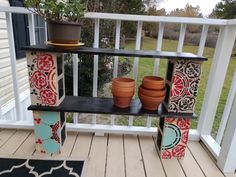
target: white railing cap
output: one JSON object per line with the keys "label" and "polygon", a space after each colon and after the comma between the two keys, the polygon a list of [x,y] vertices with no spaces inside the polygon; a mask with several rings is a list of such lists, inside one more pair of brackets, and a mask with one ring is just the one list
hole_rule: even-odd
{"label": "white railing cap", "polygon": [[227,25],[229,20],[218,19],[202,18],[181,17],[163,16],[156,16],[142,15],[124,14],[106,13],[89,12],[85,14],[85,18],[91,18],[115,20],[132,21],[154,22],[174,23],[188,24],[213,25],[217,25],[221,26],[223,25]]}
{"label": "white railing cap", "polygon": [[[152,22],[156,22],[173,23],[190,24],[209,25],[215,25],[219,26],[230,25],[236,25],[236,19],[230,20],[224,19],[220,19],[200,18],[182,17],[162,16],[155,16],[143,15],[125,14],[107,13],[89,12],[85,14],[85,18],[98,19],[116,20],[129,21],[133,21]],[[16,13],[25,14],[31,14],[33,10],[31,11],[26,8],[22,7],[10,7],[0,6],[0,12]]]}
{"label": "white railing cap", "polygon": [[26,8],[22,7],[14,7],[10,6],[12,7],[0,6],[0,12],[7,12],[12,13],[27,14],[31,14],[32,12]]}

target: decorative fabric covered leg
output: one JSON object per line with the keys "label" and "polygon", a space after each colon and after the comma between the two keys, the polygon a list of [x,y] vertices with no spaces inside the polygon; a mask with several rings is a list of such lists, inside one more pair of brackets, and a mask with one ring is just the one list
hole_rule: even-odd
{"label": "decorative fabric covered leg", "polygon": [[[165,100],[164,105],[169,112],[183,114],[194,114],[194,105],[195,107],[197,93],[200,81],[201,69],[201,62],[196,61],[176,60],[174,61],[169,61],[168,63],[166,79],[166,84],[167,92]],[[186,118],[181,118],[181,116],[178,118],[163,118],[160,122],[160,129],[158,135],[158,146],[161,154],[161,158],[163,159],[180,158],[184,157],[190,126],[190,119]]]}
{"label": "decorative fabric covered leg", "polygon": [[60,150],[63,144],[66,137],[65,126],[65,124],[64,113],[52,112],[34,111],[33,113],[35,129],[35,137],[36,149],[38,152],[50,154],[60,153]]}
{"label": "decorative fabric covered leg", "polygon": [[179,159],[183,157],[184,157],[185,153],[186,146],[188,141],[188,135],[190,127],[190,121],[189,119],[179,118],[165,118],[165,122],[164,127],[162,144],[161,149],[161,158],[164,159],[170,159],[174,157]]}

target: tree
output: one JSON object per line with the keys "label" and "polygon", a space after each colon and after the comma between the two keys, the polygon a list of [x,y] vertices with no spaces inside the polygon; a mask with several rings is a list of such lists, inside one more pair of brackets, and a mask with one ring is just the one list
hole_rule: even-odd
{"label": "tree", "polygon": [[221,2],[217,3],[213,11],[213,14],[211,15],[215,15],[218,18],[227,19],[231,19],[236,18],[236,0],[222,0]]}
{"label": "tree", "polygon": [[[153,37],[157,37],[158,31],[158,23],[145,23],[144,25],[144,29],[147,36]],[[148,15],[155,16],[166,16],[167,13],[164,8],[158,9],[157,8],[155,4],[154,6],[150,7],[147,12],[146,14]]]}

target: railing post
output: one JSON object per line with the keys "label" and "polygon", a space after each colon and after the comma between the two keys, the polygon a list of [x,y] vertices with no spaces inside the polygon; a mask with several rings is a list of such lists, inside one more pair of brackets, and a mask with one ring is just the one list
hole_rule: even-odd
{"label": "railing post", "polygon": [[16,119],[18,120],[22,120],[22,113],[20,107],[20,96],[18,82],[17,72],[16,65],[16,56],[15,49],[14,36],[13,31],[12,18],[12,14],[10,13],[6,13],[7,26],[8,32],[9,45],[10,51],[11,68],[12,72],[13,86],[15,102],[16,115]]}
{"label": "railing post", "polygon": [[182,52],[183,49],[185,36],[186,30],[187,25],[185,24],[181,24],[179,38],[177,50],[177,52]]}
{"label": "railing post", "polygon": [[[73,54],[73,96],[78,96],[78,54]],[[74,113],[73,116],[73,123],[78,123],[78,118],[79,114],[78,113]]]}
{"label": "railing post", "polygon": [[231,109],[231,113],[230,113],[228,125],[226,129],[224,138],[222,144],[221,149],[217,162],[217,164],[224,173],[234,173],[236,169],[236,155],[235,151],[236,147],[236,98],[235,96],[234,101]]}
{"label": "railing post", "polygon": [[[137,29],[136,42],[135,46],[135,50],[139,50],[141,49],[142,35],[142,29],[143,23],[142,21],[138,21]],[[136,57],[134,59],[133,74],[134,72],[133,77],[137,82],[138,74],[138,69],[139,59],[140,58]]]}
{"label": "railing post", "polygon": [[[98,81],[98,55],[94,55],[94,64],[93,73],[94,71],[93,76],[93,97],[97,97],[97,93]],[[99,31],[100,19],[95,19],[94,37],[94,48],[98,48],[99,46]],[[96,114],[93,115],[92,123],[95,124],[96,124]]]}
{"label": "railing post", "polygon": [[[116,22],[116,32],[115,45],[115,49],[119,49],[120,47],[120,36],[121,22],[122,21],[118,20]],[[119,58],[120,57],[116,56],[114,58],[114,65],[113,74],[113,78],[117,77],[118,73],[118,68]]]}
{"label": "railing post", "polygon": [[[116,23],[116,32],[115,45],[115,49],[119,49],[120,47],[120,36],[121,24],[121,20],[117,20]],[[114,59],[113,75],[113,78],[116,78],[118,75],[118,71],[119,57],[117,56],[115,56]],[[111,115],[111,125],[114,125],[115,124],[115,120],[116,116],[115,115]]]}
{"label": "railing post", "polygon": [[209,27],[209,25],[203,25],[201,36],[201,37],[198,50],[198,55],[202,56],[205,48],[205,44],[206,40]]}
{"label": "railing post", "polygon": [[31,45],[35,45],[36,44],[35,31],[34,15],[32,14],[28,14],[28,18],[29,28],[30,42]]}
{"label": "railing post", "polygon": [[[163,38],[164,30],[165,23],[159,23],[159,27],[158,36],[156,47],[156,51],[161,51]],[[158,75],[159,67],[160,59],[158,58],[156,58],[154,64],[153,76],[154,75],[158,76],[156,75]]]}
{"label": "railing post", "polygon": [[0,120],[1,120],[3,115],[2,114],[2,109],[1,98],[0,101]]}
{"label": "railing post", "polygon": [[220,98],[220,94],[223,86],[224,81],[231,55],[235,39],[236,33],[236,27],[234,26],[224,26],[220,28],[220,32],[218,38],[215,51],[213,58],[207,86],[201,111],[200,117],[198,123],[198,130],[201,136],[202,135],[209,135],[211,132],[218,103]]}
{"label": "railing post", "polygon": [[216,142],[220,145],[224,134],[225,129],[229,116],[231,109],[232,103],[233,105],[234,98],[236,94],[236,71],[235,69],[234,75],[232,81],[232,83],[228,96],[225,106],[222,118],[220,124],[220,126],[218,130],[216,138]]}

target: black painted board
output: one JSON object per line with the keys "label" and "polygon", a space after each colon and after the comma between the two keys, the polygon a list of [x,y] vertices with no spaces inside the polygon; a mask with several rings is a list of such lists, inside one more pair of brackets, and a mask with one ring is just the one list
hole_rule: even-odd
{"label": "black painted board", "polygon": [[156,58],[175,59],[192,60],[196,60],[205,61],[208,59],[207,58],[197,55],[190,53],[174,52],[170,52],[164,51],[160,52],[152,50],[131,50],[117,49],[99,48],[83,47],[71,49],[57,48],[51,46],[45,45],[34,45],[30,46],[22,47],[23,50],[30,51],[37,51],[50,52],[69,53],[85,54],[100,55],[119,56],[139,57]]}
{"label": "black painted board", "polygon": [[142,109],[141,103],[139,99],[133,99],[129,108],[119,108],[115,106],[114,106],[112,98],[104,98],[92,97],[70,96],[66,96],[64,100],[60,105],[56,107],[42,106],[36,106],[32,105],[28,107],[28,110],[41,111],[65,112],[91,113],[98,114],[106,114],[123,115],[127,115],[140,116],[145,115],[149,116],[166,117],[187,118],[192,119],[196,118],[196,114],[184,113],[168,113],[164,107],[165,106],[160,106],[158,110],[156,111],[150,111]]}

